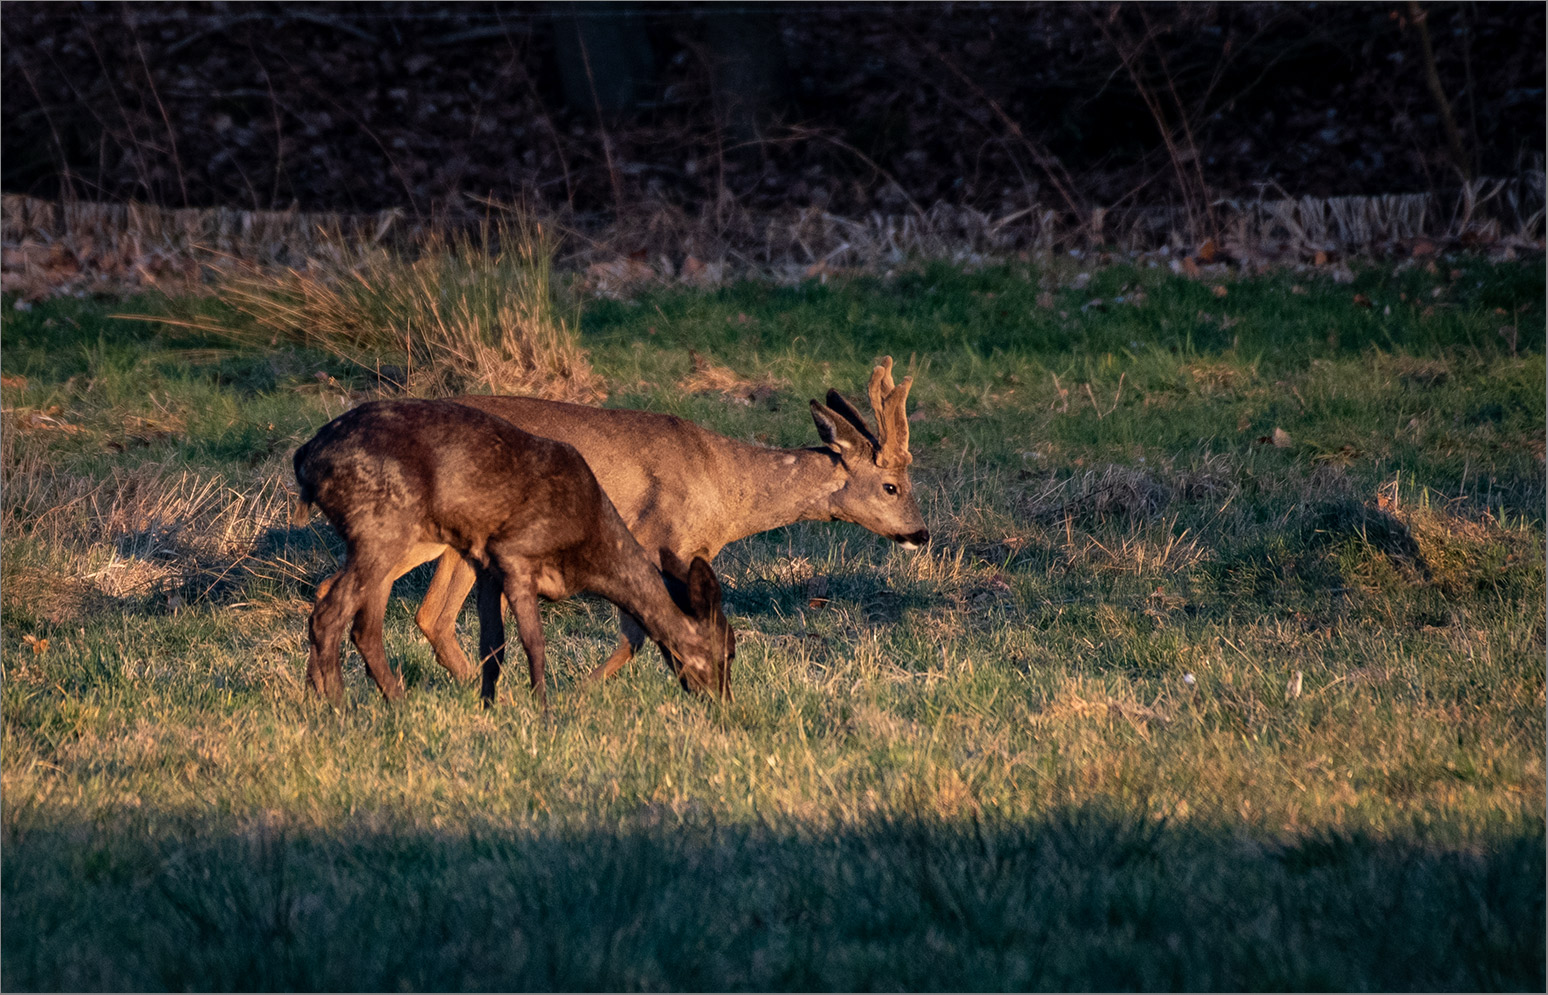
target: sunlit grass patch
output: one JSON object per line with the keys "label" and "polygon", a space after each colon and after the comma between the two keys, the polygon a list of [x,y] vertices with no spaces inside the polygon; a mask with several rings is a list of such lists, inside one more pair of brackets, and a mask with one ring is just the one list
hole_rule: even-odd
{"label": "sunlit grass patch", "polygon": [[[1544,767],[1543,495],[1541,338],[1504,343],[1493,308],[1531,304],[1520,319],[1541,328],[1541,268],[1461,264],[1468,276],[1360,273],[1358,291],[1394,305],[1392,315],[1352,305],[1350,286],[1261,275],[1233,283],[1227,298],[1161,272],[1104,272],[1081,293],[1028,267],[779,288],[747,286],[590,304],[576,335],[619,403],[677,412],[739,439],[815,446],[806,400],[834,388],[856,399],[880,354],[915,375],[912,476],[933,540],[916,554],[843,524],[805,522],[734,543],[716,559],[739,644],[730,705],[684,697],[651,646],[612,683],[580,683],[618,639],[613,608],[587,598],[546,606],[552,710],[543,716],[524,691],[519,653],[493,711],[438,666],[411,619],[429,573],[405,577],[387,611],[387,652],[410,688],[403,708],[386,708],[351,653],[342,711],[321,707],[303,689],[305,627],[312,593],[343,551],[330,529],[286,524],[289,454],[321,424],[385,384],[326,349],[212,346],[181,327],[112,322],[113,310],[197,313],[212,302],[58,302],[4,315],[0,679],[4,981],[8,987],[1541,988]],[[1081,307],[1124,291],[1123,306]]]}

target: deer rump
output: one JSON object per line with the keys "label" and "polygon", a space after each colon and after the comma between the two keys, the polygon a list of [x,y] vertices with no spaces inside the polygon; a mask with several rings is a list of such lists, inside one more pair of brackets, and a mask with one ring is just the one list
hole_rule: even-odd
{"label": "deer rump", "polygon": [[294,466],[300,495],[299,518],[310,504],[319,507],[347,544],[345,568],[322,583],[310,623],[309,685],[337,703],[342,693],[338,651],[346,624],[380,691],[391,700],[403,696],[402,680],[386,662],[381,627],[392,579],[451,548],[478,572],[480,635],[484,701],[491,703],[504,654],[502,593],[515,614],[537,697],[543,699],[544,646],[535,598],[561,599],[585,589],[610,600],[649,631],[686,688],[729,693],[727,670],[735,642],[721,609],[719,584],[706,561],[666,564],[677,569],[676,597],[654,562],[630,534],[580,454],[570,445],[530,434],[494,416],[446,401],[386,401],[364,404],[334,419],[296,452]]}

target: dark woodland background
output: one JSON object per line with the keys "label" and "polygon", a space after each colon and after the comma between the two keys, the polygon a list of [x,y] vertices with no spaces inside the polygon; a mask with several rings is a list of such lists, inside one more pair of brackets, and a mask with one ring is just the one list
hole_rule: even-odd
{"label": "dark woodland background", "polygon": [[600,217],[665,206],[696,211],[814,205],[845,216],[946,202],[1000,215],[1038,204],[1077,214],[1099,207],[1199,203],[1218,196],[1374,194],[1448,189],[1476,176],[1513,176],[1540,165],[1544,141],[1544,5],[1520,4],[813,4],[19,3],[3,3],[3,73],[0,77],[4,191],[42,197],[202,206],[360,211],[396,207],[427,217],[469,192]]}

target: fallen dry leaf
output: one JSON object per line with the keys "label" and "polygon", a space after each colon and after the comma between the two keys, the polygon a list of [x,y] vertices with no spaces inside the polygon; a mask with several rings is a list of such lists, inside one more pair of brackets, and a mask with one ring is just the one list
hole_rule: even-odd
{"label": "fallen dry leaf", "polygon": [[1290,448],[1293,444],[1291,437],[1286,431],[1281,428],[1276,426],[1273,430],[1270,438],[1273,446],[1277,448]]}

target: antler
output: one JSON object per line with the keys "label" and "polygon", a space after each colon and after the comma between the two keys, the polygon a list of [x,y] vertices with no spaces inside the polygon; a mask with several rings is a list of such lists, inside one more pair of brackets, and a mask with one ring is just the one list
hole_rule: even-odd
{"label": "antler", "polygon": [[909,428],[905,407],[906,398],[912,383],[912,376],[906,376],[900,385],[894,383],[892,374],[893,360],[889,355],[873,370],[868,389],[872,407],[877,422],[880,445],[876,458],[877,465],[884,467],[906,467],[913,459],[908,450]]}

